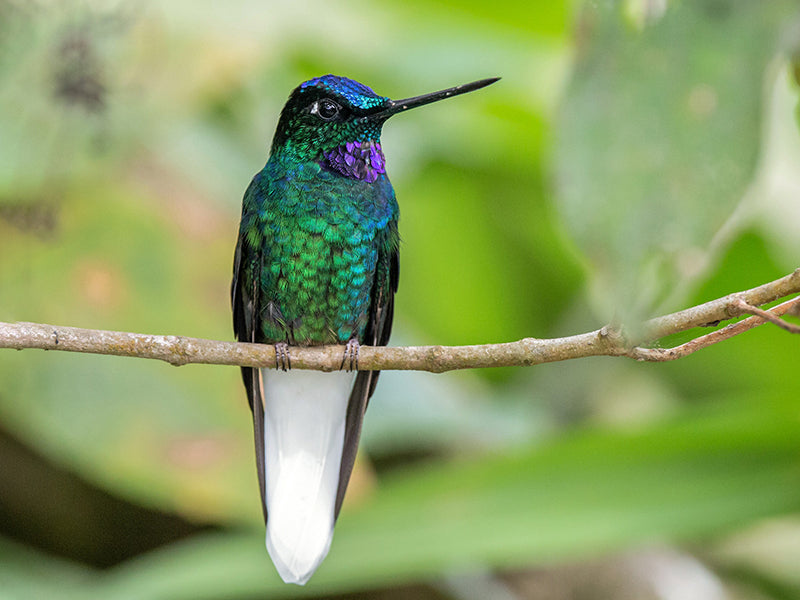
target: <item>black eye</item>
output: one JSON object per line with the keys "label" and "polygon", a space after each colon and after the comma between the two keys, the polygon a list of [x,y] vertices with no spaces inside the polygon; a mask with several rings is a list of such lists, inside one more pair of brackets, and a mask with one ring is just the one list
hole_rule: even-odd
{"label": "black eye", "polygon": [[331,120],[339,114],[340,106],[332,100],[324,98],[317,102],[316,111],[320,118],[327,121]]}

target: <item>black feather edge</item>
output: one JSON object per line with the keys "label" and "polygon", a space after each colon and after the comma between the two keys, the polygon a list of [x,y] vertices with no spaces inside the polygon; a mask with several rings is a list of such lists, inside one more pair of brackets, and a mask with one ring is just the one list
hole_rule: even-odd
{"label": "black feather edge", "polygon": [[[243,290],[242,255],[244,241],[240,239],[236,249],[231,294],[234,332],[238,341],[256,342],[257,320],[259,313],[258,289],[259,281],[257,274],[259,269],[253,269],[252,290]],[[264,444],[264,417],[263,394],[259,369],[248,367],[241,367],[241,372],[253,420],[256,463],[263,516],[266,524],[268,515],[266,503],[266,490]],[[254,262],[262,263],[262,255],[258,253]]]}

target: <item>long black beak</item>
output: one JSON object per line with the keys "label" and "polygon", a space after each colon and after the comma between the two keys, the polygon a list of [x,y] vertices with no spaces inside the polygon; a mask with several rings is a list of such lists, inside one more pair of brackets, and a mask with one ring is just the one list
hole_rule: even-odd
{"label": "long black beak", "polygon": [[431,93],[400,100],[392,100],[379,111],[369,115],[366,118],[372,121],[384,121],[393,115],[413,108],[480,89],[498,81],[501,77],[495,77],[480,80]]}

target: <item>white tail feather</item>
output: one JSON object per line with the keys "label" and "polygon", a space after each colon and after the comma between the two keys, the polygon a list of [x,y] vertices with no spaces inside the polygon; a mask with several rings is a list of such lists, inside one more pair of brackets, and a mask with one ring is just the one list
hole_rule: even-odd
{"label": "white tail feather", "polygon": [[267,549],[282,579],[288,583],[305,584],[327,554],[333,535],[334,517],[348,401],[356,373],[328,373],[309,371],[283,372],[262,368],[265,414],[265,465],[268,520],[266,534]]}

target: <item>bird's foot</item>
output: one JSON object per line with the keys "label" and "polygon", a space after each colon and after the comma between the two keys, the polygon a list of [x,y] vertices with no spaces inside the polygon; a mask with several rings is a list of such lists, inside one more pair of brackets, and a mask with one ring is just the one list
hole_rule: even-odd
{"label": "bird's foot", "polygon": [[279,342],[274,345],[276,354],[276,369],[281,370],[285,372],[291,369],[291,360],[289,350],[289,345],[285,342]]}
{"label": "bird's foot", "polygon": [[[351,338],[346,345],[342,361],[340,365],[340,370],[344,369],[349,372],[351,371],[358,370],[358,364],[360,345],[357,339]],[[344,368],[347,363],[347,369]]]}

